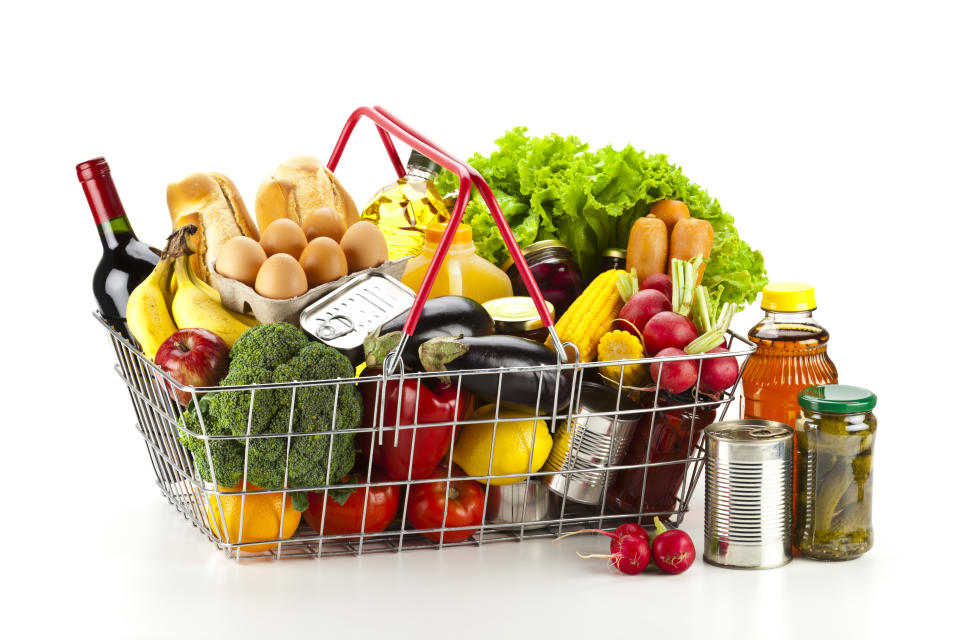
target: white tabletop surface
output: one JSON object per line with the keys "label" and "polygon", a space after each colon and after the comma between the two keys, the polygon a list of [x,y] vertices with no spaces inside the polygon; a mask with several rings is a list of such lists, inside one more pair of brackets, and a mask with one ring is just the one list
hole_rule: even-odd
{"label": "white tabletop surface", "polygon": [[[0,637],[332,638],[678,638],[808,638],[956,637],[958,557],[956,347],[958,127],[956,3],[756,2],[564,2],[405,3],[233,2],[9,2],[0,21],[3,228],[0,330],[0,551]],[[197,170],[229,174],[252,209],[257,186],[284,158],[303,152],[326,158],[348,114],[359,105],[380,103],[464,159],[519,124],[533,135],[576,135],[596,148],[610,143],[666,154],[735,216],[741,237],[763,252],[771,280],[807,280],[817,287],[817,318],[831,331],[830,351],[844,383],[867,386],[879,395],[873,550],[857,561],[833,564],[799,560],[779,569],[749,573],[696,564],[684,575],[621,576],[599,561],[579,560],[575,550],[605,550],[605,540],[538,541],[374,556],[239,564],[224,557],[167,503],[158,490],[104,334],[91,318],[90,277],[102,250],[72,167],[99,154],[107,158],[138,237],[159,246],[170,230],[164,185]],[[360,204],[393,176],[372,126],[362,122],[336,173]],[[702,500],[698,495],[683,526],[702,548]],[[755,303],[735,318],[742,331],[762,315]],[[461,86],[458,73],[468,66],[473,76]]]}

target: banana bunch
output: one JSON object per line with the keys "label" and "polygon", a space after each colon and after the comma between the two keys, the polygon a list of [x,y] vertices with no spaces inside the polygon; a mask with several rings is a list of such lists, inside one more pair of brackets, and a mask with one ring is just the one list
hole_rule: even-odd
{"label": "banana bunch", "polygon": [[209,330],[221,337],[230,346],[248,328],[258,324],[254,318],[228,310],[222,306],[219,292],[198,278],[191,265],[187,238],[192,231],[189,225],[176,230],[169,238],[167,248],[150,276],[137,286],[129,297],[126,310],[128,327],[146,355],[153,360],[161,344],[179,328],[201,328]]}

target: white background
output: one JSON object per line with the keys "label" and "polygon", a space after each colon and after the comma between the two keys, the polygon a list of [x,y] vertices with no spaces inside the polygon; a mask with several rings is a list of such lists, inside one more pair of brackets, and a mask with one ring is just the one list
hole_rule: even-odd
{"label": "white background", "polygon": [[[252,7],[190,3],[17,3],[4,9],[0,29],[4,245],[2,477],[3,624],[21,636],[291,637],[296,628],[315,636],[472,637],[622,637],[882,637],[899,630],[918,633],[951,624],[956,590],[956,264],[958,197],[958,19],[951,2],[742,4],[472,3],[395,2],[378,5],[265,2]],[[164,501],[156,486],[104,334],[91,317],[90,277],[101,250],[73,166],[100,154],[107,157],[131,221],[141,238],[159,245],[169,230],[164,185],[193,171],[216,170],[232,176],[251,207],[258,182],[290,154],[307,152],[326,158],[347,115],[355,106],[380,103],[460,156],[491,149],[495,137],[519,123],[538,133],[575,134],[597,146],[610,143],[666,153],[735,215],[741,235],[764,253],[771,279],[813,282],[842,382],[867,386],[879,394],[875,498],[876,547],[860,560],[837,565],[803,561],[768,572],[736,572],[697,564],[681,577],[625,577],[574,556],[574,550],[602,549],[603,541],[542,542],[350,559],[237,565],[219,554]],[[392,176],[372,127],[361,124],[338,173],[360,203]],[[698,497],[685,527],[701,547],[702,500]],[[756,306],[737,316],[735,327],[744,330],[760,316]]]}

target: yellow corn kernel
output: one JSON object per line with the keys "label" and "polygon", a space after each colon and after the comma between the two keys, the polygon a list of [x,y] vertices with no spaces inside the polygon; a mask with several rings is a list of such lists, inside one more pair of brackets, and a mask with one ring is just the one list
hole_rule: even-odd
{"label": "yellow corn kernel", "polygon": [[[577,346],[581,363],[593,361],[597,354],[597,346],[602,336],[609,330],[623,303],[616,285],[618,277],[625,272],[617,269],[604,272],[597,276],[561,317],[555,327],[562,342],[570,342]],[[547,345],[552,347],[552,343],[548,340]]]}
{"label": "yellow corn kernel", "polygon": [[[638,359],[644,357],[644,351],[639,338],[630,332],[619,330],[615,330],[604,335],[600,340],[598,346],[598,361],[608,361]],[[637,386],[642,382],[646,374],[644,365],[640,364],[622,365],[623,373],[622,384],[628,386]],[[614,382],[619,383],[621,379],[621,365],[599,367],[601,374]]]}

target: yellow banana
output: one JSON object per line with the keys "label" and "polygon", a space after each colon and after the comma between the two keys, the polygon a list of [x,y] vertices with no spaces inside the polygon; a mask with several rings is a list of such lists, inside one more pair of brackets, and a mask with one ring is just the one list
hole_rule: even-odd
{"label": "yellow banana", "polygon": [[148,277],[136,287],[129,297],[126,309],[126,321],[131,333],[140,344],[146,356],[153,360],[160,345],[178,329],[170,312],[171,297],[170,285],[173,263],[172,259],[161,259]]}
{"label": "yellow banana", "polygon": [[[189,265],[189,255],[181,255],[175,261],[175,271],[177,282],[177,291],[173,298],[172,309],[174,321],[181,328],[203,328],[211,331],[221,337],[228,345],[232,345],[241,334],[251,326],[239,318],[240,314],[236,314],[224,308],[220,303],[219,293],[199,280]],[[209,295],[207,288],[217,296]]]}
{"label": "yellow banana", "polygon": [[[198,286],[211,298],[218,304],[222,306],[222,301],[220,293],[214,288],[197,276],[194,270],[194,279]],[[244,314],[235,312],[224,307],[224,310],[236,319],[250,327],[260,324],[254,317]],[[192,267],[192,262],[190,266]]]}

